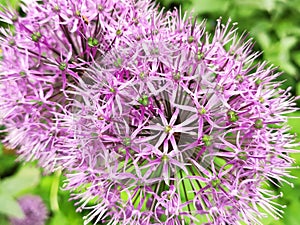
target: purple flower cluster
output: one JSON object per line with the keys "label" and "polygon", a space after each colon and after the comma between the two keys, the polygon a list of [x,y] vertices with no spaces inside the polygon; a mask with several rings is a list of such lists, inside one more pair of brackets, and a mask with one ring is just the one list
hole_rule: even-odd
{"label": "purple flower cluster", "polygon": [[18,201],[22,209],[24,214],[24,218],[10,218],[11,225],[45,225],[45,222],[48,216],[48,212],[46,207],[44,204],[43,200],[38,196],[37,196],[26,195],[19,198]]}
{"label": "purple flower cluster", "polygon": [[0,97],[0,115],[8,133],[6,143],[17,149],[21,157],[26,160],[38,159],[39,164],[48,170],[64,169],[66,177],[65,189],[72,191],[72,198],[78,201],[78,210],[87,209],[91,211],[85,218],[85,224],[103,222],[110,225],[125,224],[145,225],[152,224],[180,225],[191,224],[219,225],[262,224],[258,221],[268,213],[276,218],[282,215],[281,206],[273,201],[277,196],[265,187],[268,181],[277,185],[285,181],[293,162],[288,153],[295,151],[294,137],[288,133],[286,113],[296,111],[294,99],[287,90],[280,89],[280,83],[273,80],[281,74],[265,62],[258,64],[253,62],[260,54],[252,51],[252,42],[246,35],[238,36],[236,26],[229,21],[225,24],[218,20],[214,34],[208,34],[205,30],[205,22],[199,23],[191,17],[176,10],[164,13],[148,1],[98,0],[57,1],[47,0],[41,4],[35,1],[21,6],[27,16],[21,17],[13,10],[0,13],[0,20],[8,24],[8,28],[1,28],[2,35],[0,39],[2,51]]}

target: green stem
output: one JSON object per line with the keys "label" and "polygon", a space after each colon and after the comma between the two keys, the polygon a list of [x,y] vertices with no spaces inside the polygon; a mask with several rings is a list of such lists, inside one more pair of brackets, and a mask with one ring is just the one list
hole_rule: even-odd
{"label": "green stem", "polygon": [[51,186],[50,193],[50,207],[53,212],[55,212],[59,211],[58,196],[58,191],[60,178],[61,174],[61,170],[59,170],[54,173],[54,178]]}

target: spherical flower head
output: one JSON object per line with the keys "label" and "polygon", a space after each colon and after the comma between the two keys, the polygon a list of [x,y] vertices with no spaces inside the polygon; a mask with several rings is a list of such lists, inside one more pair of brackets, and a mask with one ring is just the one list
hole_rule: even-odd
{"label": "spherical flower head", "polygon": [[46,220],[48,216],[48,211],[43,201],[39,196],[30,195],[26,195],[19,198],[18,201],[24,214],[24,218],[10,218],[11,225],[45,225]]}
{"label": "spherical flower head", "polygon": [[120,0],[112,1],[105,1],[101,0],[93,1],[70,0],[56,1],[51,0],[42,2],[35,0],[20,2],[24,16],[20,16],[14,9],[8,9],[0,12],[0,20],[4,22],[5,26],[0,28],[1,35],[0,40],[1,51],[0,70],[0,123],[5,125],[8,133],[5,143],[17,150],[21,158],[29,161],[37,159],[42,167],[52,171],[64,165],[66,161],[70,162],[70,158],[66,158],[62,148],[65,138],[71,138],[56,115],[65,113],[68,107],[73,104],[73,95],[65,95],[64,90],[72,90],[72,85],[77,85],[78,79],[84,77],[84,73],[96,60],[100,60],[111,48],[128,42],[135,37],[144,24],[145,20],[154,9],[153,5],[147,1],[129,2]]}
{"label": "spherical flower head", "polygon": [[[185,15],[182,19],[176,10],[165,15],[158,14],[151,19],[153,26],[141,34],[137,42],[114,49],[100,61],[95,62],[95,67],[89,71],[73,92],[78,97],[73,109],[63,119],[74,134],[74,139],[68,141],[67,145],[72,147],[65,151],[66,155],[78,155],[78,162],[73,164],[65,188],[74,191],[73,199],[79,199],[79,210],[86,208],[92,210],[85,218],[87,223],[101,221],[110,224],[197,224],[214,225],[261,224],[260,219],[270,213],[275,219],[282,215],[281,206],[272,201],[279,196],[264,187],[269,182],[283,183],[294,160],[288,154],[295,151],[294,136],[289,134],[285,114],[296,110],[294,100],[287,91],[282,90],[274,79],[280,75],[273,67],[264,62],[256,64],[254,61],[260,53],[252,52],[252,41],[244,35],[238,38],[236,25],[229,21],[224,25],[219,18],[214,35],[205,32],[205,22],[199,24]],[[97,202],[92,206],[86,206],[89,201]],[[79,188],[84,192],[75,194]]]}
{"label": "spherical flower head", "polygon": [[147,1],[69,1],[56,1],[48,0],[40,4],[34,1],[23,7],[26,17],[13,18],[14,12],[1,13],[1,20],[14,25],[16,29],[1,29],[4,38],[0,38],[3,58],[1,62],[0,114],[8,132],[7,143],[16,148],[21,156],[28,160],[39,159],[41,166],[51,169],[63,167],[67,177],[65,188],[73,191],[72,198],[78,200],[78,210],[87,209],[91,211],[85,218],[85,224],[103,222],[109,225],[188,224],[224,225],[229,224],[262,224],[258,221],[268,213],[276,218],[281,216],[281,209],[272,200],[278,197],[264,187],[267,182],[283,183],[293,162],[288,153],[295,151],[294,137],[288,133],[285,114],[296,110],[294,99],[274,81],[280,74],[265,62],[255,64],[255,60],[259,54],[252,51],[252,42],[246,35],[238,36],[236,25],[229,22],[225,24],[219,19],[214,33],[210,35],[205,31],[205,22],[198,23],[186,14],[182,16],[176,11],[163,13]]}

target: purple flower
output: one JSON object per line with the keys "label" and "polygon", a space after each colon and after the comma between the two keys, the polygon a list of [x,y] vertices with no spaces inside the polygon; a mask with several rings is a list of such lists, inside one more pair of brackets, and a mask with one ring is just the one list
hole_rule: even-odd
{"label": "purple flower", "polygon": [[24,218],[19,219],[17,218],[10,218],[10,221],[12,225],[44,225],[46,220],[48,216],[48,212],[47,209],[42,200],[39,196],[27,195],[28,196],[23,196],[18,199],[18,201],[22,209],[24,214]]}
{"label": "purple flower", "polygon": [[[86,208],[92,210],[86,218],[86,223],[104,221],[110,224],[199,224],[213,225],[238,224],[243,221],[247,224],[262,224],[258,221],[268,213],[277,219],[282,213],[281,206],[272,201],[278,197],[272,191],[263,189],[267,181],[280,184],[285,181],[294,160],[288,154],[295,151],[294,137],[288,133],[285,114],[296,110],[294,100],[287,91],[281,90],[278,83],[273,81],[279,74],[272,66],[267,67],[266,63],[254,64],[258,54],[251,51],[252,44],[250,40],[245,41],[246,37],[237,38],[235,26],[230,27],[230,21],[223,26],[219,19],[214,36],[204,33],[204,24],[192,23],[191,19],[181,20],[175,11],[160,19],[160,27],[156,24],[135,43],[113,50],[89,70],[86,79],[79,82],[72,92],[66,91],[67,95],[72,93],[76,96],[73,107],[62,119],[74,134],[74,138],[67,141],[67,146],[75,146],[66,150],[66,155],[77,155],[78,159],[70,170],[65,188],[72,190],[83,190],[78,194],[74,193],[73,199],[79,199],[80,209]],[[93,206],[87,205],[89,201],[97,202]],[[118,65],[113,64],[119,59]]]}
{"label": "purple flower", "polygon": [[0,115],[1,123],[5,125],[8,132],[6,143],[13,148],[17,148],[21,158],[27,160],[38,159],[41,166],[53,171],[69,161],[63,150],[65,138],[69,138],[68,128],[64,128],[57,115],[65,112],[66,108],[73,103],[72,96],[65,96],[64,91],[72,91],[72,85],[78,86],[78,78],[84,78],[89,67],[97,60],[101,60],[113,46],[117,46],[131,41],[137,30],[146,28],[142,24],[146,22],[154,9],[148,1],[128,2],[118,0],[114,1],[107,1],[99,0],[95,1],[85,0],[72,1],[68,0],[60,1],[47,0],[41,4],[36,1],[30,1],[26,3],[21,3],[22,10],[26,13],[25,17],[19,16],[17,12],[12,9],[0,11],[0,20],[15,28],[0,28],[1,35],[0,40],[2,53],[0,72],[1,76],[0,97]]}
{"label": "purple flower", "polygon": [[288,133],[287,114],[296,110],[294,98],[274,80],[281,74],[264,62],[257,65],[254,61],[260,53],[252,52],[252,42],[246,35],[238,36],[236,26],[229,21],[224,25],[219,18],[214,34],[205,33],[205,22],[199,24],[186,14],[182,17],[177,11],[163,13],[146,1],[62,1],[58,2],[49,0],[40,5],[35,2],[23,7],[28,16],[23,18],[9,19],[14,13],[1,14],[2,20],[15,26],[15,35],[3,28],[4,39],[0,39],[4,57],[1,66],[0,113],[8,132],[7,143],[19,148],[20,155],[27,160],[38,159],[41,165],[51,170],[62,167],[67,178],[64,188],[72,192],[72,199],[77,200],[78,210],[89,209],[89,213],[85,218],[85,224],[103,222],[109,225],[126,224],[146,225],[151,224],[203,224],[207,225],[246,224],[262,224],[258,221],[269,213],[275,218],[281,216],[282,210],[273,200],[278,196],[263,187],[269,181],[277,185],[286,182],[293,160],[288,154],[295,151],[294,137]]}

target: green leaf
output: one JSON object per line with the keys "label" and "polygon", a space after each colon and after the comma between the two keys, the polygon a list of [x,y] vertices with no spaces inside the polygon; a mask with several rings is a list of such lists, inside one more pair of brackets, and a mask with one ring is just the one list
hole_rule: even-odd
{"label": "green leaf", "polygon": [[0,182],[0,192],[8,194],[11,196],[16,196],[22,192],[29,189],[34,187],[39,183],[40,177],[40,170],[36,168],[27,166],[23,166],[14,176],[9,177],[5,179]]}
{"label": "green leaf", "polygon": [[10,225],[10,224],[7,218],[4,214],[0,214],[0,224],[3,225]]}
{"label": "green leaf", "polygon": [[20,218],[24,217],[23,211],[22,210],[18,202],[12,197],[4,193],[0,195],[0,213],[7,215],[7,216]]}
{"label": "green leaf", "polygon": [[12,8],[17,8],[17,7],[19,4],[20,0],[0,0],[0,4],[6,6],[12,6]]}
{"label": "green leaf", "polygon": [[[224,12],[229,8],[230,2],[231,1],[217,0],[212,1],[210,0],[192,0],[193,8],[196,14],[197,13],[205,13],[220,12]],[[217,18],[219,17],[218,15]]]}

